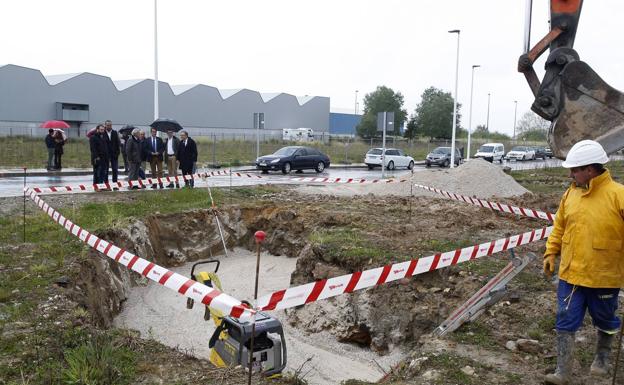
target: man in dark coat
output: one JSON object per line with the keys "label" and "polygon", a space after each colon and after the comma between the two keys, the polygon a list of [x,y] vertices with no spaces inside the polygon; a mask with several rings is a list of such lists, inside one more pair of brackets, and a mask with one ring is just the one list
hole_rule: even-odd
{"label": "man in dark coat", "polygon": [[[180,141],[178,149],[178,159],[180,168],[183,176],[187,175],[191,175],[194,173],[198,155],[195,141],[188,136],[188,132],[184,131],[180,131]],[[185,186],[194,187],[194,179],[185,180]]]}
{"label": "man in dark coat", "polygon": [[106,179],[106,170],[108,166],[108,153],[109,153],[106,139],[103,137],[106,135],[104,126],[100,124],[96,127],[96,132],[90,139],[91,160],[93,167],[93,184],[105,183]]}
{"label": "man in dark coat", "polygon": [[54,169],[54,163],[55,145],[54,136],[53,138],[54,131],[53,129],[49,129],[48,134],[45,138],[45,142],[48,153],[47,170],[49,171]]}
{"label": "man in dark coat", "polygon": [[[108,156],[110,168],[112,172],[112,182],[118,182],[118,159],[120,152],[120,139],[117,131],[112,129],[112,122],[109,120],[105,120],[105,138],[107,142],[108,148]],[[108,165],[106,170],[108,173]]]}
{"label": "man in dark coat", "polygon": [[[132,131],[132,135],[127,139],[125,146],[126,156],[129,165],[128,176],[128,181],[137,181],[139,178],[139,174],[141,163],[143,160],[143,148],[139,138],[140,136],[140,129],[136,128]],[[130,189],[138,189],[139,187],[135,185]]]}

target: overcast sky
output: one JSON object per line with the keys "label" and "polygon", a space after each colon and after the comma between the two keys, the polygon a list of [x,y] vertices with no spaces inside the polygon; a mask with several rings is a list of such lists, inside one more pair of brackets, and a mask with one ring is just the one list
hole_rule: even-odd
{"label": "overcast sky", "polygon": [[[158,0],[159,79],[172,85],[201,83],[223,89],[246,88],[263,92],[284,92],[299,95],[330,96],[332,108],[354,109],[355,90],[359,90],[360,110],[363,96],[383,84],[405,95],[405,109],[412,114],[424,89],[431,86],[454,92],[456,36],[446,31],[461,28],[459,86],[459,102],[463,104],[463,126],[468,127],[471,67],[474,63],[483,66],[476,70],[472,125],[486,124],[487,94],[491,94],[490,129],[512,134],[514,114],[514,100],[518,100],[518,120],[530,107],[532,96],[523,76],[515,71],[523,45],[525,0],[313,0],[248,0],[226,1],[186,0]],[[14,64],[41,70],[44,75],[90,72],[121,80],[154,77],[153,0],[22,0],[0,2],[0,64]],[[575,45],[582,59],[587,62],[612,86],[624,90],[624,37],[620,29],[624,14],[624,2],[620,0],[585,1]],[[532,44],[548,31],[548,0],[534,0]],[[543,75],[543,58],[537,65],[539,78]]]}

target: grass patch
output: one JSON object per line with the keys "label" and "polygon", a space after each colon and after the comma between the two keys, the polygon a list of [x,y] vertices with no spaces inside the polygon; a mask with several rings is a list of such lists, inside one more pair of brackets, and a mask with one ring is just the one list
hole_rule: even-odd
{"label": "grass patch", "polygon": [[[250,135],[241,140],[234,140],[219,136],[215,140],[210,137],[194,137],[198,148],[198,165],[215,164],[233,166],[250,165],[256,160],[256,140],[255,135]],[[6,151],[0,162],[0,167],[14,167],[45,168],[47,160],[47,151],[45,147],[44,138],[23,137],[0,137],[0,144]],[[381,143],[377,141],[364,140],[346,141],[333,139],[325,142],[319,141],[305,144],[318,149],[329,156],[332,163],[362,163],[366,152],[372,147],[381,147]],[[62,167],[68,167],[91,168],[89,144],[87,138],[70,138],[64,146],[64,154],[62,158]],[[389,139],[386,147],[394,147],[402,149],[407,154],[418,160],[424,160],[428,152],[438,146],[424,141],[417,141],[395,140]],[[260,145],[260,155],[272,154],[279,148],[289,145],[300,145],[300,143],[287,142],[279,140],[264,140],[261,136]],[[118,159],[123,166],[122,156]]]}
{"label": "grass patch", "polygon": [[441,378],[437,379],[435,383],[440,384],[454,383],[470,385],[475,383],[476,378],[468,375],[460,370],[467,365],[469,365],[475,369],[480,365],[473,361],[457,355],[449,353],[442,353],[437,355],[431,355],[424,365],[425,368],[440,370],[444,372]]}
{"label": "grass patch", "polygon": [[462,265],[465,270],[473,274],[485,276],[489,276],[494,275],[500,272],[509,262],[509,260],[505,258],[489,257],[482,258],[467,262]]}
{"label": "grass patch", "polygon": [[490,330],[487,326],[477,321],[473,322],[469,322],[465,323],[451,335],[453,340],[461,343],[490,348],[497,348],[498,345],[491,335]]}
{"label": "grass patch", "polygon": [[419,245],[419,249],[428,254],[430,253],[451,251],[473,245],[475,242],[467,239],[460,240],[454,239],[428,239],[422,241]]}
{"label": "grass patch", "polygon": [[[522,186],[535,193],[563,193],[569,187],[571,180],[568,170],[562,167],[553,167],[549,168],[541,168],[530,170],[512,171],[511,176]],[[624,182],[624,161],[618,160],[609,162],[606,166],[609,170],[614,180],[620,183]]]}
{"label": "grass patch", "polygon": [[115,346],[110,340],[108,336],[102,335],[95,335],[88,341],[72,349],[68,349],[64,354],[67,366],[62,372],[62,376],[65,383],[69,385],[96,384],[128,384],[134,375],[134,364],[136,360],[135,353],[125,347]]}
{"label": "grass patch", "polygon": [[387,263],[391,258],[396,256],[384,248],[379,247],[372,238],[360,230],[352,228],[332,228],[314,232],[310,236],[310,241],[323,247],[326,251],[326,255],[325,259],[354,260],[361,264],[370,262],[377,263]]}

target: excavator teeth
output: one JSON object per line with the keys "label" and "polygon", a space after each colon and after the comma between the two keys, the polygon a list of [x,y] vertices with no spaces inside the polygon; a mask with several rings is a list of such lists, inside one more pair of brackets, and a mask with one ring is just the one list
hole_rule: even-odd
{"label": "excavator teeth", "polygon": [[610,86],[593,71],[589,65],[581,61],[576,61],[566,65],[560,75],[563,94],[563,109],[549,131],[548,140],[554,155],[564,160],[570,148],[577,142],[584,139],[592,139],[601,143],[607,153],[611,154],[624,147],[624,94]]}

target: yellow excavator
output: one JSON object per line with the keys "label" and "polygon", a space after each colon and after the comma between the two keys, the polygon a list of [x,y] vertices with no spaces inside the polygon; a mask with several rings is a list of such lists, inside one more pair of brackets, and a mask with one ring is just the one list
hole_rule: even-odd
{"label": "yellow excavator", "polygon": [[[578,26],[583,0],[550,0],[551,19],[550,23],[551,31],[533,47],[530,47],[530,32],[532,0],[527,0],[527,14],[525,26],[525,53],[519,57],[518,71],[524,74],[535,98],[531,109],[543,118],[552,122],[548,135],[548,141],[555,156],[563,160],[574,143],[584,139],[590,139],[599,141],[609,155],[624,147],[624,95],[601,79],[588,64],[580,60],[578,53],[572,48]],[[548,49],[550,50],[545,66],[546,72],[541,84],[533,67],[534,62]]]}

